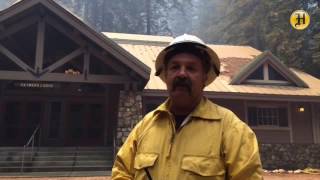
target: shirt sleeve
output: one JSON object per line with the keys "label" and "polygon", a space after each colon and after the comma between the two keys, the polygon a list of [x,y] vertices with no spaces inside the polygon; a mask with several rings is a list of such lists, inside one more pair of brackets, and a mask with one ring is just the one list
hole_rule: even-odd
{"label": "shirt sleeve", "polygon": [[258,143],[256,137],[254,133],[245,123],[240,120],[237,116],[230,112],[230,114],[226,116],[226,120],[225,129],[223,137],[223,153],[227,169],[227,179],[234,180],[258,180],[263,179],[262,174],[262,169],[259,151]]}
{"label": "shirt sleeve", "polygon": [[141,124],[141,122],[139,122],[131,132],[122,146],[119,150],[116,156],[114,164],[112,170],[112,180],[133,180],[135,171],[134,168],[134,159],[136,154],[137,148],[137,142],[138,132],[137,132]]}

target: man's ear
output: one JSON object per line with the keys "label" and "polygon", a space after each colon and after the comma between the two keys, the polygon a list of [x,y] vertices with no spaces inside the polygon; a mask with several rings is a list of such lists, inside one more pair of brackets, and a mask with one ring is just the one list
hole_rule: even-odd
{"label": "man's ear", "polygon": [[202,80],[203,84],[203,89],[205,86],[205,84],[208,78],[208,74],[206,73],[203,77],[203,82]]}
{"label": "man's ear", "polygon": [[166,66],[163,70],[163,74],[165,82],[166,84],[167,82],[167,69]]}

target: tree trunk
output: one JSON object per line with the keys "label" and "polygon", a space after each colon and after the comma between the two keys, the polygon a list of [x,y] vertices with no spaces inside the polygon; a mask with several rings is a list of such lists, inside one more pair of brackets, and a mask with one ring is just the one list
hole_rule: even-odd
{"label": "tree trunk", "polygon": [[147,34],[150,35],[151,33],[151,0],[146,0],[146,6],[147,14],[146,12],[147,27]]}

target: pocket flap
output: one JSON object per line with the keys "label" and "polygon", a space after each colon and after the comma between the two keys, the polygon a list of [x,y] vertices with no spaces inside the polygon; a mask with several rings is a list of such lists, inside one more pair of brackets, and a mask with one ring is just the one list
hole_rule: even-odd
{"label": "pocket flap", "polygon": [[185,156],[182,161],[182,167],[181,167],[183,170],[190,171],[199,175],[204,176],[217,176],[222,175],[225,173],[225,169],[222,161],[220,160],[222,159],[217,158],[202,156]]}
{"label": "pocket flap", "polygon": [[157,154],[151,153],[141,153],[137,155],[136,155],[134,164],[134,168],[138,170],[141,169],[148,167],[150,167],[154,165],[156,160],[157,160],[158,156]]}

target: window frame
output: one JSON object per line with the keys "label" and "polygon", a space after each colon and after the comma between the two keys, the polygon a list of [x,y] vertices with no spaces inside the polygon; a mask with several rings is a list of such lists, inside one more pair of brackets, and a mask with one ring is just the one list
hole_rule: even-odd
{"label": "window frame", "polygon": [[[275,66],[270,63],[264,62],[266,63],[262,64],[263,68],[263,79],[248,79],[252,73],[254,73],[259,67],[253,71],[253,72],[248,75],[247,79],[245,79],[244,83],[249,84],[253,84],[272,85],[277,85],[288,86],[292,85],[292,83],[279,71]],[[282,76],[287,81],[281,80],[270,80],[269,77],[269,66],[270,66]]]}
{"label": "window frame", "polygon": [[[247,102],[246,109],[246,119],[247,123],[252,129],[263,130],[279,130],[292,131],[291,119],[290,112],[291,112],[290,107],[288,103],[284,103],[280,102],[279,103],[275,102]],[[286,127],[282,127],[280,126],[280,122],[279,120],[279,125],[259,125],[253,126],[250,124],[249,123],[249,108],[252,108],[250,107],[261,108],[285,108],[287,111],[286,117],[288,126]]]}

